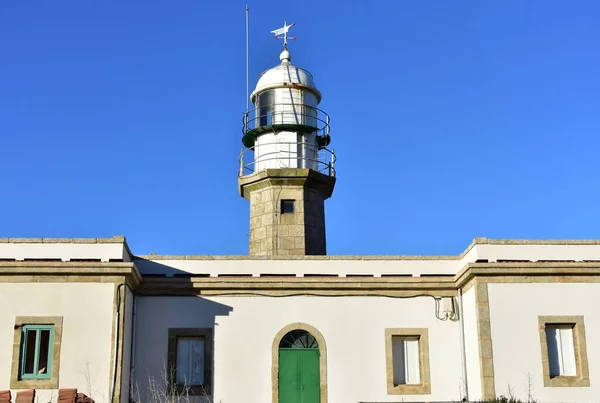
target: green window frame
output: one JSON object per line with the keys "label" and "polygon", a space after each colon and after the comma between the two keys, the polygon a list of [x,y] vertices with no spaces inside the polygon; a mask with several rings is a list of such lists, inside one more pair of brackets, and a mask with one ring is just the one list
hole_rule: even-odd
{"label": "green window frame", "polygon": [[50,379],[52,375],[53,355],[55,329],[55,325],[24,325],[22,329],[22,335],[20,369],[20,379]]}

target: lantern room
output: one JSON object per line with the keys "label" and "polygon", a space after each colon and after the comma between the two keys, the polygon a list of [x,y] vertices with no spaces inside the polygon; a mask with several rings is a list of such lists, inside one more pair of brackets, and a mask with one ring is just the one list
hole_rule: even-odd
{"label": "lantern room", "polygon": [[291,168],[301,168],[310,169],[333,176],[334,154],[326,148],[330,141],[329,115],[317,108],[321,98],[321,94],[315,85],[312,75],[307,71],[291,64],[291,54],[286,48],[280,55],[280,64],[262,73],[253,92],[250,96],[254,109],[246,112],[244,119],[242,142],[246,148],[242,153],[240,161],[240,176],[268,169]]}

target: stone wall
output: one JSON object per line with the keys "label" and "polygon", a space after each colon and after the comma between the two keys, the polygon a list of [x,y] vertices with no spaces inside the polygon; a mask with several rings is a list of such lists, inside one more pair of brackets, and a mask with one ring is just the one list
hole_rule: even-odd
{"label": "stone wall", "polygon": [[[241,194],[250,200],[250,230],[249,251],[250,255],[284,256],[289,255],[326,255],[325,221],[324,202],[331,194],[335,180],[329,177],[310,170],[300,169],[274,169],[260,172],[249,177],[240,178]],[[282,213],[281,204],[283,200],[294,200],[294,213]],[[325,183],[317,180],[325,178]]]}

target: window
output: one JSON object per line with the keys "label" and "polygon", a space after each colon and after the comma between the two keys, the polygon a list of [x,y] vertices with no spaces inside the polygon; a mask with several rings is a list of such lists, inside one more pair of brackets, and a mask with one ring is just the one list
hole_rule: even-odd
{"label": "window", "polygon": [[394,386],[405,384],[420,384],[419,348],[419,339],[414,337],[392,336],[393,373],[394,381]]}
{"label": "window", "polygon": [[294,213],[294,200],[281,200],[281,214],[287,214]]}
{"label": "window", "polygon": [[204,380],[205,354],[204,355],[205,343],[203,337],[177,337],[177,356],[176,381],[178,385],[185,385],[196,386],[204,384]]}
{"label": "window", "polygon": [[589,380],[583,316],[539,316],[540,339],[542,350],[542,357],[544,386],[566,387],[571,386],[589,386]]}
{"label": "window", "polygon": [[171,391],[187,389],[192,395],[199,395],[210,394],[212,359],[212,329],[206,328],[170,328],[169,333],[168,360],[171,371],[170,376],[170,385]]}
{"label": "window", "polygon": [[573,334],[574,325],[546,325],[546,335],[548,351],[550,377],[563,376],[576,376],[576,361]]}
{"label": "window", "polygon": [[51,377],[52,357],[52,353],[54,334],[54,325],[25,325],[23,329],[21,354],[20,379],[47,379]]}
{"label": "window", "polygon": [[272,124],[272,115],[274,107],[274,90],[269,90],[259,94],[257,98],[257,104],[258,108],[257,110],[258,126],[266,126]]}
{"label": "window", "polygon": [[430,394],[429,362],[428,341],[428,333],[427,329],[386,329],[386,358],[387,388],[388,394]]}
{"label": "window", "polygon": [[11,381],[11,389],[58,389],[58,379],[60,358],[62,327],[62,317],[17,317],[15,321]]}

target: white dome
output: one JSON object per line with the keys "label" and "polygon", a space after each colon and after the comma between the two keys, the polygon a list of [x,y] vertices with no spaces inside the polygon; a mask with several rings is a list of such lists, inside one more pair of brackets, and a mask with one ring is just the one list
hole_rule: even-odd
{"label": "white dome", "polygon": [[281,64],[264,72],[260,77],[254,90],[251,95],[253,102],[256,94],[265,90],[275,88],[280,88],[290,86],[298,88],[303,88],[315,94],[319,102],[322,96],[315,85],[312,75],[307,71],[290,64],[291,56],[286,49],[280,54]]}

